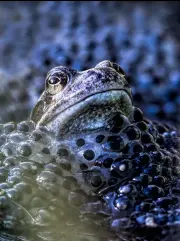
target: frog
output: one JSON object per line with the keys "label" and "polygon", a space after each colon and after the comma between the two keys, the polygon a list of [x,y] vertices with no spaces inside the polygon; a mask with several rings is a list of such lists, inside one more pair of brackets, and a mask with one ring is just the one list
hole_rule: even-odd
{"label": "frog", "polygon": [[132,96],[131,89],[125,77],[125,74],[122,68],[118,65],[107,60],[104,60],[98,64],[93,68],[83,71],[76,71],[76,70],[61,66],[53,68],[47,75],[45,89],[37,103],[32,111],[30,119],[37,123],[37,126],[44,125],[51,128],[56,133],[66,132],[74,134],[78,132],[87,132],[100,130],[104,127],[105,121],[109,115],[119,111],[126,115],[128,115],[132,109]]}
{"label": "frog", "polygon": [[80,72],[64,66],[58,66],[49,71],[45,80],[45,89],[31,113],[29,120],[17,124],[13,123],[8,123],[1,126],[0,147],[1,173],[0,190],[1,220],[1,237],[5,240],[48,240],[56,241],[60,239],[65,240],[116,241],[127,240],[131,241],[148,240],[166,240],[170,237],[174,241],[179,240],[179,139],[179,133],[177,129],[170,125],[147,119],[141,110],[133,104],[133,96],[124,71],[119,65],[108,60],[104,60],[93,68]]}

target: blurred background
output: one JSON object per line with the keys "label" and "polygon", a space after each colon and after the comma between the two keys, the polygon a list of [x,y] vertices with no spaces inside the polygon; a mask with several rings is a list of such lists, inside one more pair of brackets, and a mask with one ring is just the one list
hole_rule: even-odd
{"label": "blurred background", "polygon": [[180,3],[175,1],[145,1],[147,2],[129,1],[81,1],[31,1],[0,1],[0,122],[17,121],[27,119],[31,110],[42,92],[44,88],[44,80],[47,73],[52,67],[59,65],[63,65],[80,70],[93,67],[100,61],[108,59],[117,63],[125,70],[128,80],[131,85],[134,98],[134,104],[142,109],[148,118],[169,121],[174,124],[180,123],[180,19]]}

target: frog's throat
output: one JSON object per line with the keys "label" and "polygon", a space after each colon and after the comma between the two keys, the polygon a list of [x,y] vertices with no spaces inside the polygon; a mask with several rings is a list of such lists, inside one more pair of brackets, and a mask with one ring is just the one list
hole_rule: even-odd
{"label": "frog's throat", "polygon": [[92,130],[101,128],[104,124],[105,119],[110,115],[115,112],[121,112],[125,115],[127,115],[131,112],[133,107],[132,102],[132,98],[126,90],[123,89],[109,90],[102,92],[96,93],[87,97],[63,110],[56,112],[56,115],[54,115],[50,107],[38,122],[36,126],[44,125],[48,126],[53,132],[59,135],[65,128],[67,133],[72,131],[72,128],[75,132],[87,130]]}

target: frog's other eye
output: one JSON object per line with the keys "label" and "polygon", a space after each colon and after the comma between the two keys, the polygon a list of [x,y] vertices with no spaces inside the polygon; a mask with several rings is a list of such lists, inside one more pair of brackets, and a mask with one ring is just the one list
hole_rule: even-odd
{"label": "frog's other eye", "polygon": [[94,67],[96,68],[103,67],[109,67],[113,68],[117,72],[120,74],[125,76],[126,75],[124,71],[120,66],[121,65],[119,65],[108,60],[103,60],[105,61],[102,61]]}
{"label": "frog's other eye", "polygon": [[62,90],[63,90],[66,85],[68,81],[68,77],[66,73],[59,71],[57,72],[52,72],[54,73],[49,72],[46,79],[46,90],[48,93],[53,95],[56,94]]}

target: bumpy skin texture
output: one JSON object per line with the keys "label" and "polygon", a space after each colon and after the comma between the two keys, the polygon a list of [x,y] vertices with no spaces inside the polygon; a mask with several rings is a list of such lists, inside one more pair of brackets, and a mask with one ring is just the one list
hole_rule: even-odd
{"label": "bumpy skin texture", "polygon": [[31,118],[33,121],[37,122],[37,125],[47,125],[56,135],[65,131],[65,125],[66,127],[66,132],[73,133],[100,129],[104,126],[104,122],[107,117],[118,111],[120,111],[126,115],[132,110],[132,99],[130,87],[124,76],[124,72],[118,65],[114,64],[107,60],[101,62],[94,68],[80,72],[61,66],[54,68],[48,73],[46,81],[46,88],[39,100],[32,113]]}
{"label": "bumpy skin texture", "polygon": [[[103,61],[91,70],[79,73],[77,77],[68,82],[66,76],[67,72],[77,74],[77,72],[64,67],[58,67],[58,71],[52,69],[47,76],[46,89],[32,113],[30,121],[22,122],[18,124],[8,123],[0,126],[0,158],[1,162],[0,173],[0,198],[1,216],[0,220],[2,240],[49,240],[106,241],[117,241],[126,240],[133,241],[168,240],[179,241],[179,161],[179,131],[170,126],[147,120],[143,115],[142,111],[126,100],[131,96],[124,74],[119,66],[108,61]],[[101,75],[96,72],[104,74],[107,89],[113,85],[119,90],[118,95],[113,91],[111,97],[115,94],[115,99],[110,97],[107,102],[111,108],[106,110],[108,114],[103,120],[101,128],[96,128],[101,104],[100,100],[94,113],[94,119],[89,119],[93,124],[93,129],[83,125],[79,125],[78,118],[87,119],[88,112],[83,111],[87,107],[77,108],[78,115],[71,114],[72,102],[64,102],[62,95],[71,89],[69,93],[76,97],[73,101],[74,106],[84,101],[84,95],[90,97],[95,90],[94,83],[102,83]],[[54,114],[62,104],[61,110],[69,109],[72,123],[67,119],[64,111],[58,114],[57,123],[64,117],[70,128],[61,128],[54,124]],[[76,89],[80,90],[81,95],[74,95]],[[42,105],[46,107],[47,102],[50,108],[41,108]],[[128,111],[123,110],[122,106],[126,106]],[[97,95],[94,95],[93,104],[96,100]],[[116,99],[121,99],[116,106]],[[81,90],[76,86],[82,86]],[[103,90],[104,86],[99,85]],[[45,121],[41,123],[43,117]],[[86,92],[88,86],[89,92]],[[46,121],[52,118],[50,122]]]}

